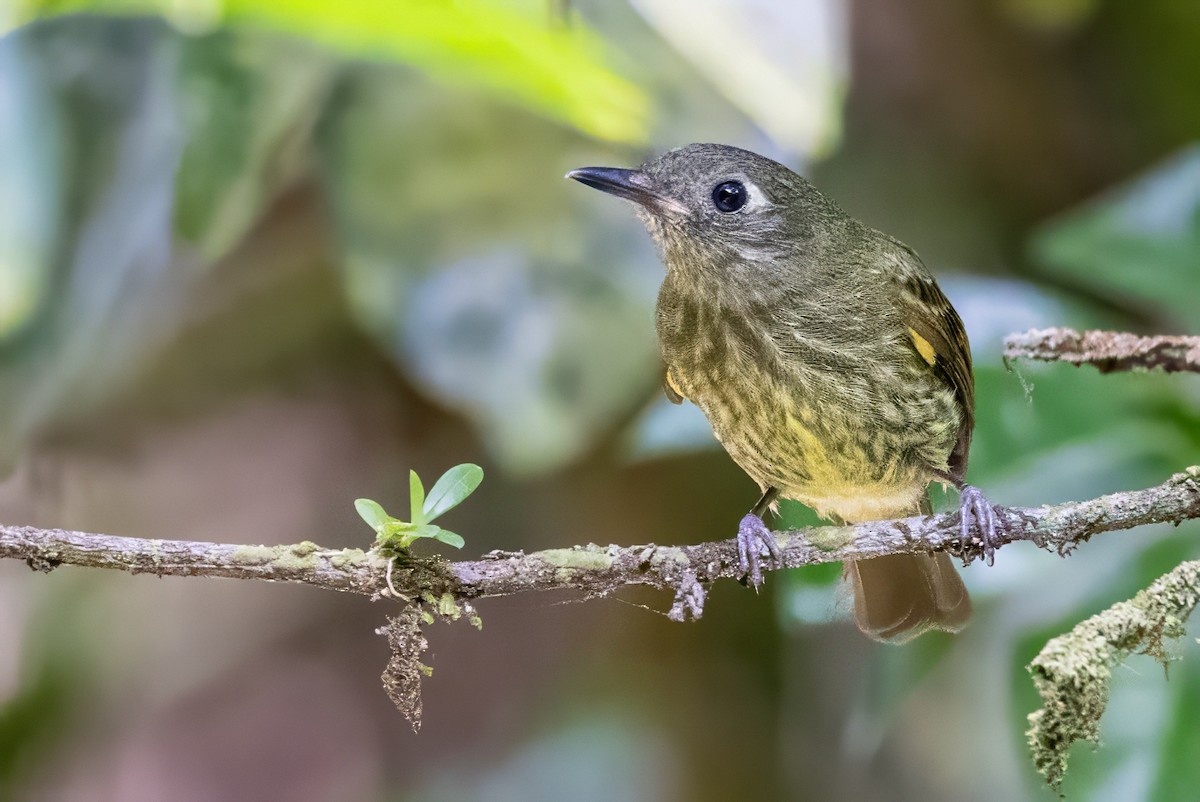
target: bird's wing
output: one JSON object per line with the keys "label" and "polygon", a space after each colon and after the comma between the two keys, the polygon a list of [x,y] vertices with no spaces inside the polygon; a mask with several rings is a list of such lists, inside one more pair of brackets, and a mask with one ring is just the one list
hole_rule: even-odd
{"label": "bird's wing", "polygon": [[957,482],[962,482],[966,472],[969,448],[974,424],[974,393],[971,357],[967,336],[961,319],[914,251],[902,243],[889,238],[898,267],[894,275],[899,287],[897,294],[901,317],[908,329],[914,350],[953,391],[958,402],[962,419],[956,443],[949,460],[950,476]]}

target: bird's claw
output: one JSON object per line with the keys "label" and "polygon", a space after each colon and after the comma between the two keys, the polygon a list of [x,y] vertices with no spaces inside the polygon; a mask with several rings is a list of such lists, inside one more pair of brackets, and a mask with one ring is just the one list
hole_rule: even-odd
{"label": "bird's claw", "polygon": [[776,564],[782,563],[782,553],[775,539],[760,517],[750,512],[740,522],[737,535],[740,571],[752,587],[756,588],[763,584],[763,577],[761,560],[765,556]]}
{"label": "bird's claw", "polygon": [[999,513],[997,508],[991,504],[980,490],[974,486],[966,485],[960,491],[960,543],[964,557],[969,554],[969,550],[974,544],[974,536],[972,532],[972,521],[978,530],[980,550],[988,566],[994,565],[995,552],[1000,543],[1001,532],[1007,532],[1011,529],[1007,518]]}

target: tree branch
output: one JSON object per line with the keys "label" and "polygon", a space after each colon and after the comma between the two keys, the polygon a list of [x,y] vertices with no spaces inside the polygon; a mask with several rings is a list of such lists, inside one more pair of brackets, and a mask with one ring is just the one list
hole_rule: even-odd
{"label": "tree branch", "polygon": [[1005,340],[1004,359],[1032,359],[1042,361],[1062,361],[1076,365],[1091,364],[1103,372],[1161,369],[1167,372],[1200,372],[1200,336],[1141,336],[1128,333],[1101,331],[1079,332],[1068,328],[1032,329],[1024,333],[1009,335]]}
{"label": "tree branch", "polygon": [[[678,595],[672,618],[702,613],[704,583],[739,576],[736,539],[685,546],[579,546],[535,552],[493,552],[476,561],[449,562],[438,558],[399,557],[393,566],[390,585],[400,594],[414,599],[450,595],[459,600],[550,590],[576,590],[595,597],[632,584],[672,590]],[[208,576],[298,583],[377,598],[388,594],[388,559],[375,552],[356,549],[328,550],[309,542],[278,546],[256,546],[131,538],[25,526],[0,526],[0,557],[26,560],[33,568],[47,571],[61,564],[114,569],[165,576]],[[1160,485],[1144,490],[1115,493],[1087,501],[1032,508],[999,508],[1007,526],[999,545],[1026,540],[1064,555],[1096,533],[1161,522],[1175,522],[1200,517],[1200,467],[1191,467]],[[778,569],[899,553],[946,550],[970,560],[980,555],[978,542],[962,546],[957,512],[848,526],[824,526],[776,533],[784,557]]]}
{"label": "tree branch", "polygon": [[1120,602],[1075,626],[1070,632],[1050,640],[1028,667],[1044,706],[1028,716],[1030,727],[1026,734],[1036,768],[1056,791],[1065,776],[1070,746],[1080,739],[1098,743],[1100,719],[1109,701],[1109,685],[1113,667],[1132,653],[1148,653],[1166,666],[1169,661],[1165,641],[1185,635],[1184,625],[1200,600],[1200,561],[1184,562],[1129,600]]}
{"label": "tree branch", "polygon": [[[389,618],[388,625],[377,631],[387,636],[393,655],[381,677],[388,695],[416,730],[420,725],[420,678],[432,670],[418,659],[427,645],[421,627],[438,616],[452,621],[464,615],[479,626],[470,599],[567,588],[595,597],[633,584],[675,591],[675,600],[668,614],[675,621],[702,615],[707,582],[739,576],[736,539],[685,546],[578,546],[530,553],[493,551],[480,560],[455,562],[400,554],[393,560],[377,552],[358,549],[327,550],[309,542],[275,547],[132,538],[26,526],[0,526],[0,557],[23,559],[35,570],[48,571],[65,564],[168,576],[208,576],[296,583],[379,598],[394,594],[427,604],[428,609],[413,604]],[[997,508],[1004,525],[998,546],[1024,539],[1064,555],[1096,533],[1161,522],[1176,522],[1200,517],[1200,467],[1191,467],[1160,485],[1144,490],[1116,493],[1090,500],[1035,508]],[[780,568],[942,549],[962,556],[965,562],[980,556],[979,543],[962,544],[958,513],[850,525],[819,527],[776,533],[782,553]],[[1056,758],[1046,748],[1038,765],[1051,777]]]}

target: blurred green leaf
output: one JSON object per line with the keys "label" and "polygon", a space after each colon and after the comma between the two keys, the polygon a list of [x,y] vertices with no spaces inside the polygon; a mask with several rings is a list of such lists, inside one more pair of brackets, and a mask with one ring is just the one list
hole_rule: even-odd
{"label": "blurred green leaf", "polygon": [[24,330],[45,300],[51,283],[56,238],[60,229],[64,135],[53,95],[39,71],[29,68],[23,43],[11,42],[0,50],[0,341],[5,341]]}
{"label": "blurred green leaf", "polygon": [[1010,18],[1038,32],[1059,33],[1073,30],[1083,25],[1095,15],[1100,4],[1098,0],[1004,0],[1000,5]]}
{"label": "blurred green leaf", "polygon": [[1154,781],[1151,798],[1159,800],[1177,800],[1194,799],[1200,784],[1200,729],[1196,725],[1196,715],[1200,708],[1200,654],[1190,638],[1181,664],[1174,664],[1169,672],[1173,694],[1169,722],[1161,738],[1157,776]]}
{"label": "blurred green leaf", "polygon": [[601,152],[572,132],[469,91],[451,91],[374,66],[351,72],[321,128],[322,166],[338,228],[339,264],[354,319],[371,334],[425,395],[471,421],[495,461],[502,469],[527,474],[551,470],[579,457],[641,405],[655,382],[658,359],[653,332],[653,298],[662,274],[650,242],[629,210],[563,180],[565,170],[586,162],[629,163],[630,153]]}
{"label": "blurred green leaf", "polygon": [[73,650],[55,649],[64,653],[46,655],[33,664],[18,686],[6,691],[6,696],[0,704],[0,799],[17,799],[22,797],[17,791],[30,774],[53,760],[55,744],[73,729],[73,698],[80,693],[78,675],[71,672],[80,670],[82,666],[72,665],[79,655]]}
{"label": "blurred green leaf", "polygon": [[[41,89],[30,96],[12,85],[0,85],[0,95],[18,101],[0,114],[15,112],[17,121],[0,118],[0,127],[37,125],[38,147],[15,155],[18,160],[49,160],[35,192],[10,198],[0,190],[0,217],[12,217],[10,224],[0,224],[0,239],[6,238],[13,223],[28,229],[8,242],[10,247],[48,233],[54,238],[35,270],[46,274],[35,281],[0,278],[15,295],[0,302],[21,304],[38,281],[46,281],[47,293],[13,349],[7,349],[0,378],[0,403],[7,412],[0,421],[0,460],[8,459],[30,438],[68,417],[95,409],[134,378],[183,325],[191,275],[174,258],[171,202],[177,165],[186,143],[175,82],[181,38],[160,20],[71,19],[30,27],[0,40],[5,84],[27,72]],[[30,207],[58,204],[57,222],[53,227]],[[0,183],[20,182],[21,174],[0,159]],[[11,130],[0,145],[14,143]]]}
{"label": "blurred green leaf", "polygon": [[344,0],[335,4],[318,0],[216,0],[205,4],[179,3],[168,0],[35,0],[23,6],[24,21],[44,16],[81,11],[114,14],[161,14],[184,31],[205,31],[222,24],[245,24],[304,37],[351,56],[395,61],[408,64],[447,81],[484,88],[499,97],[605,140],[634,143],[646,139],[647,102],[641,90],[606,66],[602,42],[583,25],[551,26],[543,15],[488,0],[426,0],[422,2],[381,2],[377,0]]}
{"label": "blurred green leaf", "polygon": [[482,468],[473,464],[461,464],[450,469],[439,478],[427,497],[424,508],[425,522],[431,522],[463,501],[479,486],[483,478]]}
{"label": "blurred green leaf", "polygon": [[410,513],[411,519],[414,524],[423,524],[429,522],[424,510],[425,494],[423,485],[418,475],[415,470],[410,470]]}
{"label": "blurred green leaf", "polygon": [[1031,240],[1034,253],[1046,265],[1048,271],[1099,291],[1113,298],[1153,303],[1170,312],[1176,320],[1194,330],[1200,327],[1200,251],[1200,145],[1194,145],[1131,183],[1112,192],[1048,225]]}
{"label": "blurred green leaf", "polygon": [[174,220],[178,235],[199,248],[203,257],[212,261],[225,255],[261,217],[266,207],[285,187],[299,179],[307,165],[308,139],[336,73],[333,58],[290,38],[258,32],[225,30],[203,37],[184,38],[176,79],[189,140],[176,174]]}
{"label": "blurred green leaf", "polygon": [[381,533],[387,524],[393,520],[385,511],[379,503],[367,498],[359,498],[354,501],[355,508],[361,518],[375,531]]}
{"label": "blurred green leaf", "polygon": [[605,802],[621,800],[718,797],[673,792],[683,784],[665,772],[679,772],[677,754],[653,721],[646,721],[643,708],[617,695],[595,698],[580,701],[567,695],[553,700],[554,716],[546,716],[536,732],[512,743],[513,748],[497,761],[464,767],[434,766],[424,783],[411,797],[426,800],[563,800],[563,778],[570,778],[569,798],[578,802]]}

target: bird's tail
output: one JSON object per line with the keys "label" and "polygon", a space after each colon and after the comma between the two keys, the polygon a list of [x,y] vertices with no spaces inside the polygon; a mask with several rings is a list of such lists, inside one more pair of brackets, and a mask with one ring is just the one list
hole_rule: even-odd
{"label": "bird's tail", "polygon": [[[893,643],[903,643],[933,629],[957,633],[966,625],[971,613],[971,602],[966,589],[948,553],[920,553],[891,555],[867,560],[849,561],[845,564],[845,573],[854,593],[854,617],[859,630],[872,638]],[[928,514],[931,510],[928,499],[923,499],[920,509],[908,514]]]}

